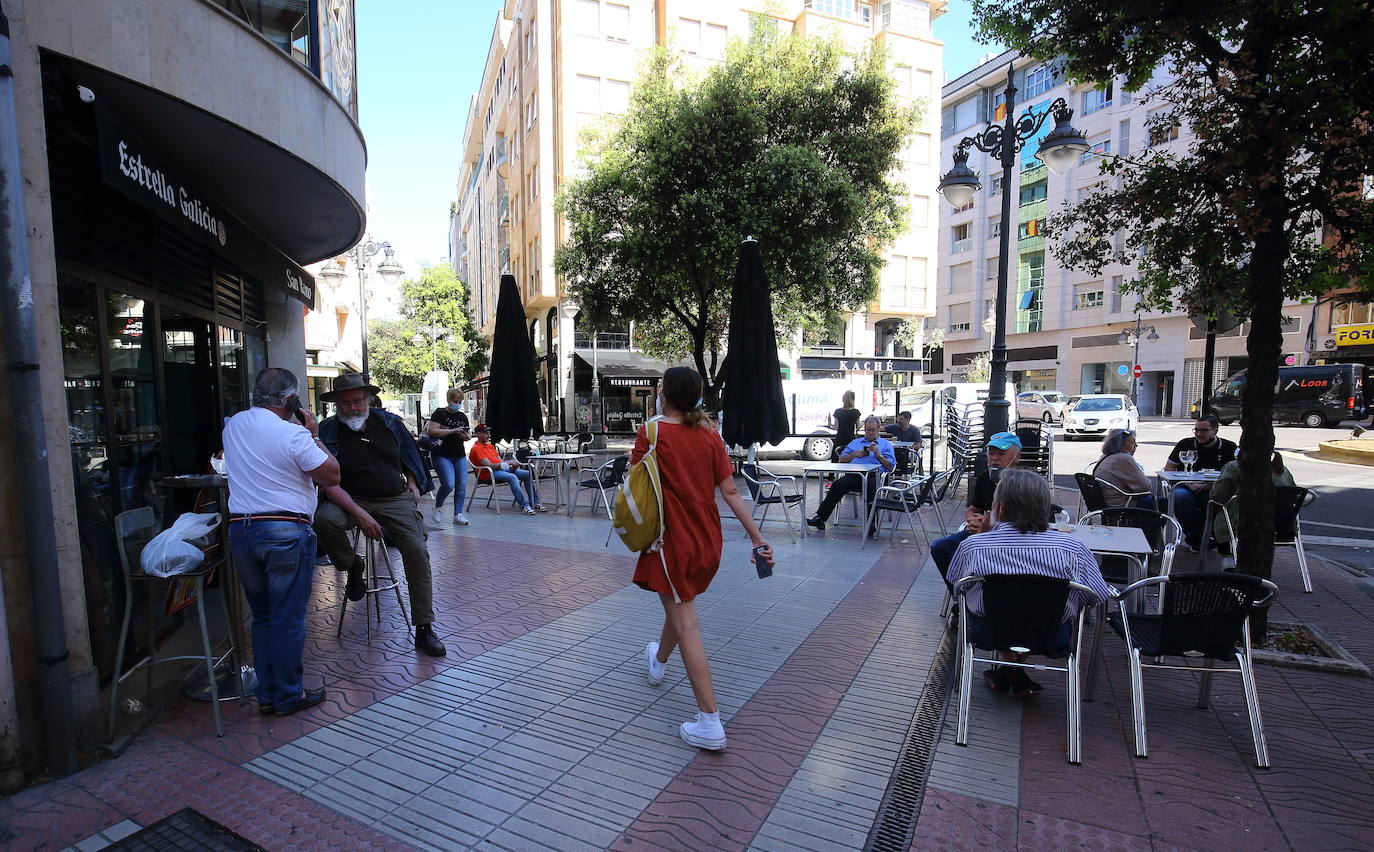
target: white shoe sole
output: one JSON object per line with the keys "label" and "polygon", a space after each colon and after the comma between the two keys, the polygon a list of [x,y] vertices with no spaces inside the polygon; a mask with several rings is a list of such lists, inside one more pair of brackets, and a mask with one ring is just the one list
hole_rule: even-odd
{"label": "white shoe sole", "polygon": [[[659,646],[657,642],[649,642],[645,649],[645,658],[648,683],[652,686],[658,686],[664,680],[664,675],[660,674],[656,679],[653,674],[654,668],[654,664]],[[664,664],[664,672],[666,675],[666,664]]]}
{"label": "white shoe sole", "polygon": [[680,727],[680,735],[684,742],[692,746],[705,750],[721,750],[725,748],[727,741],[724,736],[717,738],[710,738],[702,737],[689,733],[687,726],[691,723],[683,723]]}
{"label": "white shoe sole", "polygon": [[465,526],[469,524],[468,520],[464,518],[460,519],[455,518],[453,523],[457,525],[461,525]]}

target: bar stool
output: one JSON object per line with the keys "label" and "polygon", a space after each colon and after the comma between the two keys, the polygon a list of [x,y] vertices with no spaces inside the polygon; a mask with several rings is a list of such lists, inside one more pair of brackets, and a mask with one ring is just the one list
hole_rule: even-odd
{"label": "bar stool", "polygon": [[[372,621],[374,614],[379,628],[381,623],[381,606],[377,596],[387,591],[394,591],[398,605],[409,631],[409,616],[400,591],[401,581],[394,572],[385,540],[385,528],[382,539],[375,540],[362,535],[361,530],[355,528],[353,542],[355,554],[360,538],[365,542],[364,559],[364,576],[365,592],[364,596],[366,633],[367,641],[370,646],[372,635]],[[336,637],[341,637],[344,619],[349,601],[345,593],[341,598],[341,606]]]}
{"label": "bar stool", "polygon": [[[109,732],[113,740],[119,699],[119,686],[122,681],[144,668],[150,668],[161,663],[184,660],[199,660],[206,665],[208,686],[217,736],[223,737],[223,732],[213,651],[209,638],[204,602],[205,580],[218,562],[202,563],[195,571],[165,578],[143,572],[140,563],[137,571],[131,565],[141,557],[143,548],[157,532],[157,520],[152,508],[145,506],[118,513],[114,525],[125,593],[125,603],[112,681]],[[180,580],[193,582],[198,623],[204,654],[158,657],[156,643],[159,623],[157,598],[150,594],[147,601],[149,647],[147,656],[121,675],[121,670],[131,621],[133,604],[133,584],[135,581]],[[151,672],[145,692],[145,707],[151,699]],[[230,620],[226,609],[226,624]],[[220,597],[223,604],[225,589]]]}

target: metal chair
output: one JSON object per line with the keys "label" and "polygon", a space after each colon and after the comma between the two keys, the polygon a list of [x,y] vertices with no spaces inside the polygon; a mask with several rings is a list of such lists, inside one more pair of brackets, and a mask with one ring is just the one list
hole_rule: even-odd
{"label": "metal chair", "polygon": [[488,488],[486,507],[491,510],[495,501],[494,509],[497,514],[501,514],[500,501],[494,499],[496,495],[496,480],[488,473],[487,479],[483,480],[477,466],[472,463],[470,459],[465,459],[468,469],[467,475],[471,478],[467,488],[468,498],[467,511],[471,511],[479,488]]}
{"label": "metal chair", "polygon": [[[375,540],[362,535],[361,530],[354,528],[353,547],[356,553],[360,538],[365,541],[365,548],[363,552],[365,593],[363,600],[365,608],[366,640],[370,646],[372,635],[372,619],[374,615],[379,627],[381,623],[381,604],[375,597],[386,591],[394,591],[398,606],[409,631],[410,618],[400,592],[401,579],[394,573],[383,528],[383,539]],[[341,596],[341,605],[336,637],[341,637],[344,619],[349,601],[346,594]],[[378,569],[379,556],[386,573],[380,573]]]}
{"label": "metal chair", "polygon": [[[880,512],[901,513],[905,518],[911,531],[913,539],[917,541],[916,522],[919,522],[928,544],[932,539],[920,513],[921,506],[930,503],[931,483],[935,477],[926,477],[916,480],[896,481],[878,488],[873,502],[869,508],[868,528],[879,529]],[[895,531],[898,525],[897,519],[893,516],[889,529],[889,540],[895,539]],[[864,537],[860,550],[865,547],[869,536]]]}
{"label": "metal chair", "polygon": [[577,453],[584,454],[588,452],[594,441],[594,436],[589,432],[579,432],[571,440],[575,443]]}
{"label": "metal chair", "polygon": [[[1150,573],[1168,576],[1170,572],[1178,546],[1183,539],[1183,530],[1178,521],[1169,515],[1154,510],[1132,507],[1104,508],[1089,512],[1080,519],[1079,524],[1138,528],[1142,530],[1152,549],[1150,560]],[[1111,582],[1126,582],[1126,575],[1114,570],[1120,563],[1114,560],[1120,558],[1109,555],[1102,560],[1104,578]]]}
{"label": "metal chair", "polygon": [[[769,508],[774,505],[780,506],[784,514],[785,522],[792,540],[796,540],[795,529],[791,520],[789,507],[801,503],[803,495],[795,492],[796,476],[778,476],[756,464],[744,463],[739,466],[746,481],[750,497],[754,505],[754,519],[761,530],[766,520]],[[783,489],[783,483],[789,483],[790,492]],[[758,515],[759,506],[763,507],[762,517]]]}
{"label": "metal chair", "polygon": [[[1313,589],[1301,534],[1300,511],[1316,499],[1316,494],[1312,490],[1298,486],[1275,486],[1275,546],[1294,547],[1296,551],[1304,593],[1312,593]],[[1230,534],[1233,550],[1236,539],[1234,525],[1230,513],[1229,505],[1237,499],[1238,495],[1225,505],[1216,504]]]}
{"label": "metal chair", "polygon": [[[581,494],[585,492],[599,494],[608,519],[614,518],[610,494],[622,484],[630,456],[619,456],[608,460],[599,466],[589,471],[593,475],[589,478],[580,478],[577,483],[578,490],[574,497],[572,510],[575,514]],[[589,509],[595,506],[589,498]]]}
{"label": "metal chair", "polygon": [[[1089,588],[1065,579],[1034,575],[986,575],[962,577],[954,586],[959,602],[959,703],[956,745],[967,746],[973,663],[980,662],[1012,667],[1065,672],[1067,685],[1068,763],[1081,764],[1080,696],[1078,660],[1082,641],[1083,607],[1078,610],[1068,645],[1060,645],[1058,636],[1062,629],[1063,615],[1072,590],[1092,595]],[[1056,666],[1005,661],[994,657],[978,657],[974,650],[1047,656],[1067,659],[1065,666]],[[970,636],[967,595],[975,589],[981,591],[984,637]]]}
{"label": "metal chair", "polygon": [[1086,508],[1088,512],[1102,511],[1108,508],[1105,494],[1102,489],[1102,481],[1097,479],[1089,473],[1083,472],[1074,473],[1074,478],[1080,492],[1080,509]]}
{"label": "metal chair", "polygon": [[[157,519],[151,507],[144,506],[119,513],[115,518],[114,525],[125,595],[125,602],[111,686],[109,732],[113,739],[119,699],[119,686],[122,681],[140,670],[162,663],[183,660],[199,660],[205,664],[213,715],[217,736],[223,737],[223,730],[215,671],[216,663],[209,637],[204,603],[205,579],[221,561],[204,562],[194,571],[165,578],[143,572],[140,560],[143,549],[158,531]],[[204,654],[157,657],[160,596],[147,595],[148,656],[134,665],[128,672],[121,673],[133,608],[133,585],[134,581],[180,580],[193,583],[197,616]],[[151,701],[151,673],[146,680],[145,705]],[[224,596],[229,590],[222,590],[221,603],[225,605]],[[229,618],[226,604],[225,615],[227,624]]]}
{"label": "metal chair", "polygon": [[[1146,578],[1124,589],[1118,602],[1118,611],[1108,619],[1126,644],[1130,669],[1136,757],[1148,757],[1144,702],[1143,669],[1179,669],[1202,674],[1197,706],[1205,710],[1209,704],[1212,674],[1222,671],[1241,675],[1258,768],[1270,766],[1253,669],[1249,618],[1255,610],[1268,606],[1278,588],[1270,581],[1241,574],[1206,572]],[[1131,614],[1128,610],[1128,596],[1159,585],[1161,609],[1158,614]],[[1160,657],[1202,658],[1202,665],[1181,665],[1159,662]],[[1215,668],[1216,660],[1235,660],[1236,668]],[[1156,658],[1154,663],[1141,662],[1143,657]]]}

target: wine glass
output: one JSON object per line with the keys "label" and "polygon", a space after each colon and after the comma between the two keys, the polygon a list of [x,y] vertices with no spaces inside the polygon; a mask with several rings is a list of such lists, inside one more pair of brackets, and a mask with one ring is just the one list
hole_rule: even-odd
{"label": "wine glass", "polygon": [[1179,456],[1180,460],[1185,466],[1185,472],[1192,473],[1193,466],[1197,459],[1197,452],[1194,450],[1185,450],[1180,452]]}

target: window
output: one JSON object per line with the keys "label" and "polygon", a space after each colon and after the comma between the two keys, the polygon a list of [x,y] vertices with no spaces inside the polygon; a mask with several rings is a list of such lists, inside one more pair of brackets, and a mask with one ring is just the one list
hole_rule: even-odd
{"label": "window", "polygon": [[704,31],[703,49],[705,55],[714,59],[725,59],[728,32],[725,26],[713,24],[707,24]]}
{"label": "window", "polygon": [[916,98],[929,98],[931,94],[933,82],[933,76],[931,71],[923,69],[915,69],[912,75],[911,90],[911,97]]}
{"label": "window", "polygon": [[884,28],[891,28],[913,33],[925,33],[929,31],[930,21],[930,4],[924,0],[891,0],[880,3],[880,25]]}
{"label": "window", "polygon": [[966,212],[973,209],[974,205],[973,199],[971,199],[962,206],[953,209],[953,213],[959,213]]}
{"label": "window", "polygon": [[1103,87],[1084,92],[1082,99],[1082,115],[1089,115],[1111,105],[1113,96],[1113,84],[1109,82]]}
{"label": "window", "polygon": [[611,3],[605,3],[602,9],[602,25],[605,38],[612,41],[623,42],[628,42],[630,35],[630,7]]}
{"label": "window", "polygon": [[534,54],[536,42],[536,21],[532,17],[525,26],[524,37],[524,62],[528,62]]}
{"label": "window", "polygon": [[1159,146],[1178,139],[1180,129],[1178,125],[1162,125],[1158,123],[1151,123],[1148,133],[1149,143],[1151,147]]}
{"label": "window", "polygon": [[966,251],[970,248],[969,227],[969,223],[965,223],[956,225],[951,228],[951,238],[952,244],[951,253],[958,253]]}
{"label": "window", "polygon": [[950,267],[949,290],[951,294],[970,291],[971,287],[973,263],[965,263]]}
{"label": "window", "polygon": [[912,135],[906,146],[906,154],[904,158],[908,164],[928,164],[930,159],[931,135],[926,133],[917,133]]}
{"label": "window", "polygon": [[1111,278],[1110,293],[1111,301],[1109,310],[1113,312],[1118,312],[1122,310],[1123,290],[1123,276],[1118,275]]}
{"label": "window", "polygon": [[614,114],[624,114],[628,109],[630,97],[631,84],[627,81],[608,79],[603,81],[602,98],[602,107],[604,112]]}
{"label": "window", "polygon": [[702,40],[701,21],[679,17],[677,40],[682,50],[691,55],[700,55],[702,50]]}
{"label": "window", "polygon": [[949,311],[948,331],[952,333],[963,332],[968,332],[971,328],[970,313],[970,303],[965,302],[960,304],[950,306]]}
{"label": "window", "polygon": [[531,92],[526,107],[526,123],[525,128],[527,132],[532,128],[537,118],[537,92]]}
{"label": "window", "polygon": [[1374,302],[1350,302],[1343,304],[1338,304],[1331,310],[1331,325],[1333,331],[1336,326],[1363,324],[1374,322]]}
{"label": "window", "polygon": [[1042,94],[1050,90],[1057,83],[1055,69],[1051,63],[1046,63],[1030,69],[1026,72],[1024,97],[1028,99]]}
{"label": "window", "polygon": [[911,223],[913,227],[929,227],[929,216],[931,201],[930,196],[916,195],[912,197],[910,205],[911,215]]}
{"label": "window", "polygon": [[999,217],[989,218],[989,238],[996,238],[1001,236],[1001,218]]}
{"label": "window", "polygon": [[1101,281],[1075,285],[1074,290],[1074,300],[1073,309],[1076,310],[1103,307],[1105,292]]}
{"label": "window", "polygon": [[805,5],[808,9],[833,16],[869,22],[871,14],[871,9],[866,3],[861,5],[854,0],[807,0]]}
{"label": "window", "polygon": [[908,258],[904,256],[893,255],[888,260],[882,275],[882,304],[886,307],[906,308],[906,292],[907,286],[906,279]]}
{"label": "window", "polygon": [[572,105],[577,112],[589,114],[600,114],[600,78],[580,74],[575,77],[573,88],[574,101]]}
{"label": "window", "polygon": [[[628,42],[630,33],[630,10],[627,5],[593,0],[575,0],[571,12],[572,31],[578,35],[600,38],[604,37],[611,41]],[[531,34],[529,48],[533,47]],[[533,30],[532,22],[527,32]]]}
{"label": "window", "polygon": [[1003,182],[1003,177],[999,175],[992,178],[991,187],[991,196],[997,196],[1002,192]]}
{"label": "window", "polygon": [[1021,187],[1020,192],[1020,198],[1019,202],[1020,206],[1026,206],[1046,199],[1047,195],[1047,180],[1043,179]]}
{"label": "window", "polygon": [[1103,139],[1096,142],[1090,143],[1090,149],[1080,155],[1080,163],[1086,163],[1102,156],[1110,155],[1112,151],[1112,143],[1110,139]]}
{"label": "window", "polygon": [[573,32],[579,35],[595,37],[600,37],[600,5],[599,0],[574,0],[571,11],[571,19]]}
{"label": "window", "polygon": [[962,131],[978,123],[978,113],[979,97],[975,95],[960,102],[948,110],[951,118],[948,135]]}

